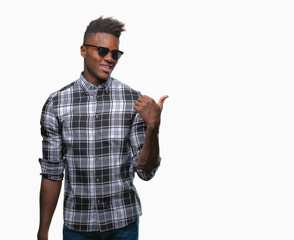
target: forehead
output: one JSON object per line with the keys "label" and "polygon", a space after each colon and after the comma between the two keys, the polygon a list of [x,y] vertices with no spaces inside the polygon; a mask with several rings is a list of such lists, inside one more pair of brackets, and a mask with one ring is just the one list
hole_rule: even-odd
{"label": "forehead", "polygon": [[104,47],[107,47],[111,49],[118,49],[119,45],[119,39],[114,36],[115,35],[104,33],[96,33],[96,34],[89,37],[87,41],[88,44],[91,44]]}

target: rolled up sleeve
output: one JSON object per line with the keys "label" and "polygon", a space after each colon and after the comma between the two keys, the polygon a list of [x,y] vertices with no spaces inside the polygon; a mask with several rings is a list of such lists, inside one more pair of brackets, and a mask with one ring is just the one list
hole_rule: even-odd
{"label": "rolled up sleeve", "polygon": [[138,113],[137,113],[133,121],[130,133],[130,141],[133,154],[131,167],[132,171],[137,172],[137,174],[142,180],[147,181],[148,181],[153,178],[160,165],[161,158],[159,156],[158,161],[158,165],[151,171],[146,171],[138,167],[138,160],[143,147],[146,131],[147,127],[144,121]]}
{"label": "rolled up sleeve", "polygon": [[62,141],[62,136],[61,127],[55,112],[54,111],[52,96],[50,96],[47,100],[42,110],[41,119],[41,134],[43,139],[42,144],[43,157],[38,159],[41,166],[41,173],[42,177],[51,180],[62,181],[63,177],[64,167],[64,163]]}
{"label": "rolled up sleeve", "polygon": [[152,179],[157,171],[160,165],[161,159],[162,158],[158,157],[158,164],[153,170],[149,172],[139,168],[138,166],[137,169],[137,173],[140,178],[145,181],[148,181]]}

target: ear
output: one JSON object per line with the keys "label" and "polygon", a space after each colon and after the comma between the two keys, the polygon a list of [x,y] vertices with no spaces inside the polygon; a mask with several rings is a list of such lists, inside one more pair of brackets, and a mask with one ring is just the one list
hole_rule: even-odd
{"label": "ear", "polygon": [[82,45],[80,48],[81,54],[84,59],[86,56],[86,48]]}

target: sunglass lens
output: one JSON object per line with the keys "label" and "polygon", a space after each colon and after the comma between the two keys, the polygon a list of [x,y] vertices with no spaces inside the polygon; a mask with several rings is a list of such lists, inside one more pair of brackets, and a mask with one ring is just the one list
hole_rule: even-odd
{"label": "sunglass lens", "polygon": [[101,57],[105,57],[108,53],[110,50],[107,48],[103,47],[99,47],[98,50],[98,52]]}
{"label": "sunglass lens", "polygon": [[119,51],[115,50],[114,50],[112,52],[112,57],[114,60],[118,60],[120,56]]}
{"label": "sunglass lens", "polygon": [[[113,50],[111,51],[112,57],[114,60],[118,60],[121,56],[124,53],[118,50]],[[98,50],[99,55],[102,57],[104,57],[109,53],[110,49],[103,47],[99,47]]]}

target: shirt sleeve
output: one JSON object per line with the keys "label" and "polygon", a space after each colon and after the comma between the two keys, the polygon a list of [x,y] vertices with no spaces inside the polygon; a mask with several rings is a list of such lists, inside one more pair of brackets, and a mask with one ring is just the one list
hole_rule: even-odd
{"label": "shirt sleeve", "polygon": [[47,100],[43,107],[41,117],[41,134],[43,138],[42,144],[43,158],[40,158],[39,160],[41,167],[41,173],[42,177],[47,179],[61,181],[63,178],[64,167],[64,163],[62,143],[62,138],[61,127],[59,122],[54,111],[53,104],[52,95]]}
{"label": "shirt sleeve", "polygon": [[134,119],[131,127],[130,136],[130,141],[133,154],[131,169],[132,171],[137,172],[137,175],[143,180],[147,181],[153,178],[160,164],[161,158],[159,157],[158,161],[158,165],[151,171],[150,172],[139,168],[138,164],[138,160],[143,147],[146,131],[146,125],[144,121],[138,113],[136,113],[136,115]]}

